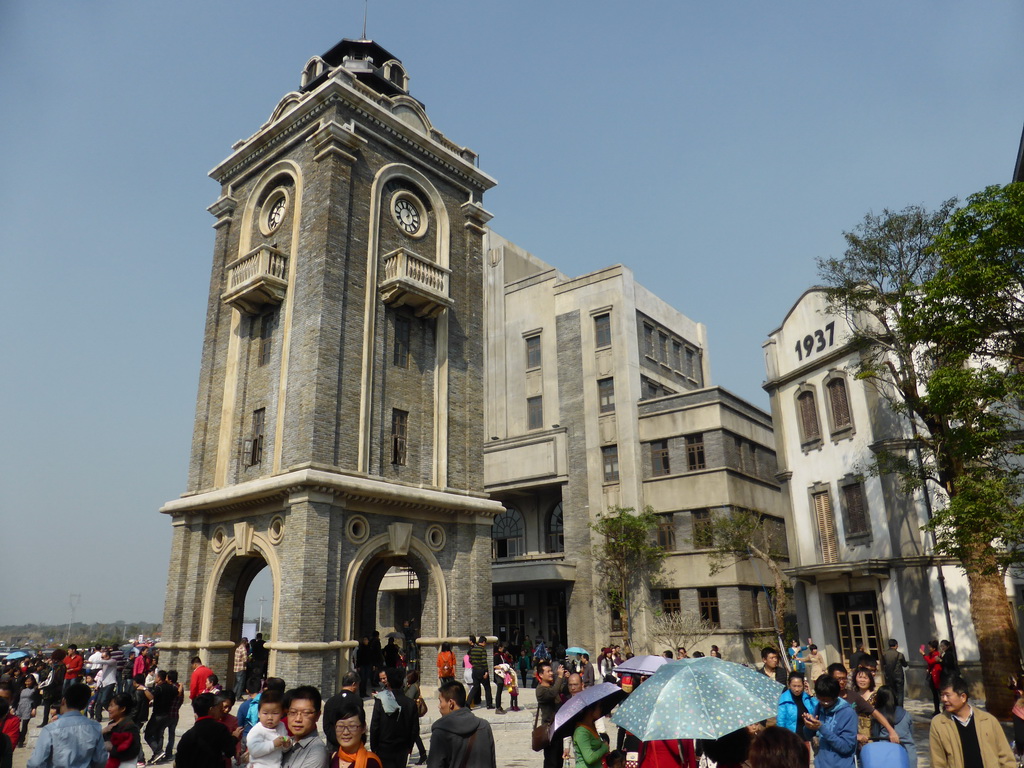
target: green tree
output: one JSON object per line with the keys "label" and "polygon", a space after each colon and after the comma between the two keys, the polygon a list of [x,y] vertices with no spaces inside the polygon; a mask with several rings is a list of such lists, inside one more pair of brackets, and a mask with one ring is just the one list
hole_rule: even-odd
{"label": "green tree", "polygon": [[978,638],[988,709],[998,715],[1006,715],[1014,702],[1004,682],[1006,672],[1018,668],[1019,650],[1003,582],[1004,567],[1015,558],[1022,532],[1017,501],[1020,492],[1019,473],[1010,459],[1020,452],[1012,397],[1014,376],[1003,353],[1010,325],[995,322],[1012,311],[1007,292],[1000,298],[985,298],[984,281],[993,277],[990,268],[1002,276],[1013,261],[1008,252],[1020,247],[986,234],[996,220],[1019,218],[1019,198],[988,190],[954,213],[956,202],[950,199],[933,213],[918,206],[866,217],[853,232],[844,233],[848,246],[843,258],[819,260],[819,272],[827,287],[831,310],[846,316],[861,354],[857,377],[872,383],[894,412],[905,418],[913,436],[913,450],[886,447],[875,456],[873,471],[896,474],[906,490],[922,488],[938,500],[930,526],[935,531],[937,553],[958,557],[971,586],[971,612]]}
{"label": "green tree", "polygon": [[726,514],[717,515],[713,521],[713,551],[711,557],[711,573],[715,574],[738,561],[755,560],[765,565],[773,580],[773,630],[781,651],[785,653],[785,635],[789,605],[788,591],[792,581],[783,573],[782,563],[788,560],[787,544],[784,523],[779,519],[751,509],[734,507]]}
{"label": "green tree", "polygon": [[650,506],[637,514],[633,508],[614,507],[590,526],[603,540],[592,549],[596,568],[608,593],[610,607],[624,615],[626,633],[631,647],[637,596],[649,593],[650,585],[661,577],[665,553],[653,540],[659,519]]}

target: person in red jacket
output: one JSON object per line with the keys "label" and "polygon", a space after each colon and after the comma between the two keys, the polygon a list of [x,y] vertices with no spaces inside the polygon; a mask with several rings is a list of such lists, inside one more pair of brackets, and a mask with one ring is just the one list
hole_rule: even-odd
{"label": "person in red jacket", "polygon": [[64,679],[64,690],[66,691],[69,686],[80,681],[83,671],[83,666],[84,660],[76,645],[71,644],[68,649],[68,653],[64,661],[66,669]]}
{"label": "person in red jacket", "polygon": [[940,701],[941,681],[943,670],[938,643],[934,638],[926,645],[920,646],[920,652],[928,668],[928,686],[932,693],[934,711],[934,715],[940,714]]}
{"label": "person in red jacket", "polygon": [[190,700],[195,700],[197,696],[206,692],[206,687],[207,681],[210,675],[214,674],[212,670],[202,664],[200,657],[196,656],[192,658],[193,671],[190,679],[189,692],[189,696]]}

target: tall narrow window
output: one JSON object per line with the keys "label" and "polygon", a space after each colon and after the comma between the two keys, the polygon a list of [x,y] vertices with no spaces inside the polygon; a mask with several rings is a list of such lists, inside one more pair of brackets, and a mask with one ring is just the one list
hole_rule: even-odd
{"label": "tall narrow window", "polygon": [[685,353],[685,374],[692,379],[698,380],[695,369],[695,363],[696,355],[693,349],[689,348],[686,348]]}
{"label": "tall narrow window", "polygon": [[392,452],[391,463],[394,465],[406,465],[407,459],[408,412],[397,409],[393,409],[392,414],[392,425],[391,436]]}
{"label": "tall narrow window", "polygon": [[703,434],[686,435],[687,456],[688,470],[691,471],[705,469],[705,458]]}
{"label": "tall narrow window", "polygon": [[619,479],[619,466],[617,449],[617,445],[611,445],[601,447],[604,482],[617,482]]}
{"label": "tall narrow window", "polygon": [[409,364],[410,354],[411,322],[409,318],[401,316],[395,316],[395,331],[393,357],[393,363],[396,367],[407,368]]}
{"label": "tall narrow window", "polygon": [[273,313],[267,312],[254,319],[254,335],[257,341],[258,346],[257,351],[257,365],[260,367],[267,365],[270,360],[272,345]]}
{"label": "tall narrow window", "polygon": [[658,360],[666,365],[669,363],[668,354],[668,337],[664,332],[659,332],[658,345]]}
{"label": "tall narrow window", "polygon": [[530,430],[542,428],[544,423],[543,414],[543,400],[542,396],[535,396],[527,399],[527,426]]}
{"label": "tall narrow window", "polygon": [[603,413],[615,412],[614,380],[613,378],[598,379],[599,411]]}
{"label": "tall narrow window", "polygon": [[651,455],[651,472],[653,476],[661,476],[670,474],[669,442],[666,440],[652,441],[650,445]]}
{"label": "tall narrow window", "polygon": [[672,344],[672,360],[671,364],[674,369],[678,371],[682,371],[683,362],[682,357],[682,343],[674,340]]}
{"label": "tall narrow window", "polygon": [[661,589],[661,599],[662,611],[667,614],[672,613],[679,613],[681,608],[680,593],[680,589]]}
{"label": "tall narrow window", "polygon": [[595,344],[596,348],[602,348],[611,346],[611,337],[610,314],[605,313],[594,317]]}
{"label": "tall narrow window", "polygon": [[762,626],[760,615],[760,609],[758,591],[759,590],[755,589],[750,591],[751,599],[751,613],[752,627],[759,628]]}
{"label": "tall narrow window", "polygon": [[564,552],[563,504],[560,501],[551,512],[548,517],[547,534],[547,552],[552,553]]}
{"label": "tall narrow window", "polygon": [[805,443],[820,439],[820,429],[815,400],[813,391],[805,390],[798,395],[797,400],[800,422],[802,441]]}
{"label": "tall narrow window", "polygon": [[852,425],[846,382],[843,378],[833,378],[826,386],[832,418],[832,431],[844,430]]}
{"label": "tall narrow window", "polygon": [[848,537],[866,536],[870,533],[868,517],[863,490],[863,486],[859,481],[841,486],[846,523],[846,533]]}
{"label": "tall narrow window", "polygon": [[713,524],[710,511],[706,509],[696,510],[691,512],[691,525],[693,541],[693,547],[696,549],[702,549],[714,546],[714,537]]}
{"label": "tall narrow window", "polygon": [[667,551],[674,551],[676,548],[675,530],[673,516],[670,514],[662,517],[658,524],[657,533],[658,545]]}
{"label": "tall narrow window", "polygon": [[541,337],[538,333],[537,335],[530,336],[525,339],[526,349],[526,365],[527,369],[535,369],[541,367]]}
{"label": "tall narrow window", "polygon": [[261,408],[254,411],[252,417],[251,446],[249,450],[248,463],[251,466],[261,464],[263,451],[265,432],[265,408]]}
{"label": "tall narrow window", "polygon": [[643,328],[644,334],[644,348],[645,354],[653,358],[655,354],[655,348],[654,329],[651,325],[644,324]]}
{"label": "tall narrow window", "polygon": [[822,556],[822,563],[826,564],[838,562],[838,546],[829,494],[827,490],[811,494],[819,535],[819,539]]}
{"label": "tall narrow window", "polygon": [[720,626],[720,619],[719,602],[717,592],[717,588],[700,588],[698,591],[698,600],[701,619],[710,623],[717,627]]}

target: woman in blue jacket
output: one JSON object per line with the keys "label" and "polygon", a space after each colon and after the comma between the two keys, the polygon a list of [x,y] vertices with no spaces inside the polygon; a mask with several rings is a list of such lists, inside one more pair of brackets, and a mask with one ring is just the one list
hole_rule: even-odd
{"label": "woman in blue jacket", "polygon": [[780,695],[776,721],[777,725],[802,736],[801,726],[803,721],[802,715],[806,712],[814,713],[818,702],[805,690],[804,675],[798,671],[791,671],[788,677],[788,688]]}

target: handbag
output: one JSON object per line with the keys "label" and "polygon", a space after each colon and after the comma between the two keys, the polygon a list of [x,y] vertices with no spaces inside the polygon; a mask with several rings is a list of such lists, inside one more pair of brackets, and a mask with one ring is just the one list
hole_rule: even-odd
{"label": "handbag", "polygon": [[538,725],[539,715],[540,709],[539,704],[535,716],[534,726],[531,736],[531,749],[536,752],[541,752],[549,746],[550,742],[550,726],[545,724]]}
{"label": "handbag", "polygon": [[426,715],[428,711],[427,705],[421,696],[417,695],[414,700],[418,717],[422,717]]}

